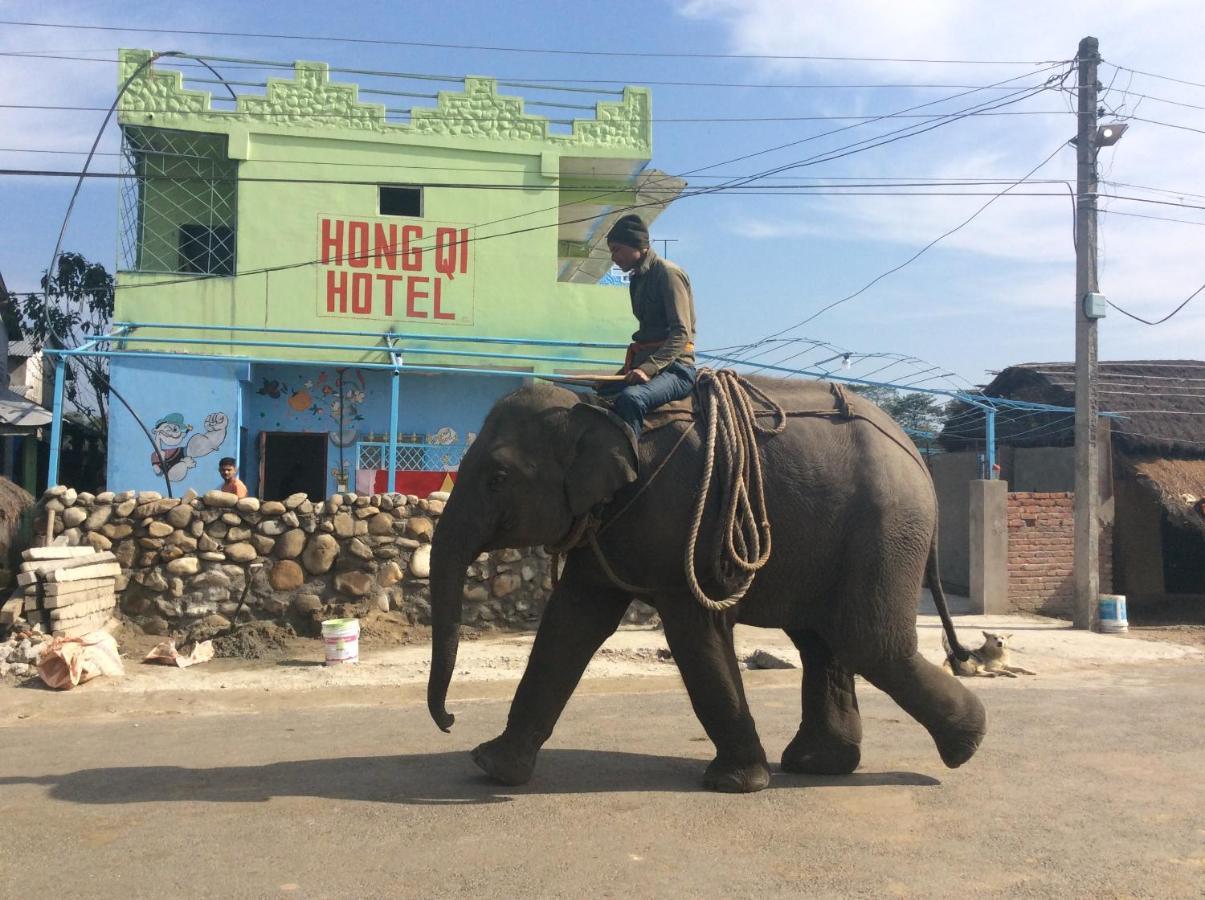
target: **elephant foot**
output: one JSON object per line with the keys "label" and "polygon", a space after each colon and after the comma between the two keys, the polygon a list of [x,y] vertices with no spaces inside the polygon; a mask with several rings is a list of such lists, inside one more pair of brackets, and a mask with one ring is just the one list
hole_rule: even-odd
{"label": "elephant foot", "polygon": [[860,763],[860,749],[859,744],[831,736],[822,739],[805,735],[802,729],[783,752],[781,767],[784,772],[797,774],[846,775],[852,773]]}
{"label": "elephant foot", "polygon": [[536,752],[523,753],[519,751],[501,737],[479,744],[472,752],[472,759],[490,778],[509,786],[519,786],[527,783],[533,774],[536,757]]}
{"label": "elephant foot", "polygon": [[707,789],[725,793],[750,793],[762,790],[769,785],[770,778],[769,767],[763,762],[749,763],[741,765],[734,765],[722,762],[717,758],[708,765],[704,775],[704,785]]}
{"label": "elephant foot", "polygon": [[947,767],[956,768],[968,761],[976,752],[986,732],[986,713],[980,701],[968,692],[970,700],[961,718],[942,728],[932,728],[931,732],[942,760]]}

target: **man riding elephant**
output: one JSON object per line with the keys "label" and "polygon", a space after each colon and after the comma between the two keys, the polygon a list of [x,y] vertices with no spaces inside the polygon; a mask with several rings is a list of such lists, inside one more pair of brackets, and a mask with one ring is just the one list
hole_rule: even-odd
{"label": "man riding elephant", "polygon": [[622,388],[601,389],[602,396],[613,396],[613,411],[631,428],[634,439],[640,436],[645,416],[650,410],[690,395],[694,389],[696,377],[694,351],[696,320],[690,280],[681,268],[657,255],[650,247],[648,228],[638,214],[628,214],[618,220],[607,235],[612,261],[630,275],[630,294],[632,310],[638,321],[621,373],[626,376]]}

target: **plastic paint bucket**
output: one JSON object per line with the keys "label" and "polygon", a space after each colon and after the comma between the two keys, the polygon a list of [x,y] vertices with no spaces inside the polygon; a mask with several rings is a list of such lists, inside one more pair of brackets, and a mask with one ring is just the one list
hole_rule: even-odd
{"label": "plastic paint bucket", "polygon": [[351,664],[358,662],[358,651],[360,626],[357,618],[324,620],[321,628],[325,651],[325,665]]}
{"label": "plastic paint bucket", "polygon": [[1126,600],[1125,595],[1101,594],[1098,600],[1098,611],[1099,631],[1103,633],[1124,633],[1128,631]]}

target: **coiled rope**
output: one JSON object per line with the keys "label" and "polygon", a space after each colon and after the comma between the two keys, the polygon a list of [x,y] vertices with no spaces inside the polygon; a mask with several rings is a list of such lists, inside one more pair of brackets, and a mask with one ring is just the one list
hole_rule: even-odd
{"label": "coiled rope", "polygon": [[[780,405],[734,371],[702,369],[698,372],[697,389],[705,411],[704,428],[706,439],[703,475],[695,506],[685,554],[685,572],[692,594],[701,605],[714,612],[728,609],[741,600],[770,556],[772,546],[770,525],[766,510],[761,456],[757,444],[758,436],[773,436],[785,430],[787,415]],[[735,589],[722,599],[712,599],[701,586],[697,572],[697,541],[707,501],[716,477],[727,490],[722,496],[721,545],[713,561],[713,571],[721,584],[736,584]],[[773,424],[764,427],[757,421],[754,400],[773,415]]]}

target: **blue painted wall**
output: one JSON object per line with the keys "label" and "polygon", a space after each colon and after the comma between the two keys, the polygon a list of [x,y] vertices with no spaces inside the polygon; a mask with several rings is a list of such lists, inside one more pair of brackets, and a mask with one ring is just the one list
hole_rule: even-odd
{"label": "blue painted wall", "polygon": [[[390,413],[390,374],[384,371],[351,368],[253,365],[243,398],[244,420],[251,450],[244,478],[258,479],[255,451],[260,431],[328,433],[327,452],[328,493],[335,490],[333,471],[345,461],[354,486],[356,441],[388,440]],[[523,378],[477,376],[442,373],[433,375],[405,374],[400,378],[398,431],[404,435],[416,434],[420,441],[446,428],[454,430],[459,443],[478,430],[495,400],[522,385]]]}
{"label": "blue painted wall", "polygon": [[[153,468],[152,453],[159,454],[171,475],[173,493],[179,495],[191,487],[201,493],[218,486],[217,461],[227,455],[239,458],[241,476],[253,494],[258,490],[258,443],[260,431],[327,433],[327,492],[335,491],[333,470],[345,461],[354,486],[356,441],[388,440],[390,413],[390,373],[380,370],[156,359],[144,360],[114,359],[110,370],[114,386],[126,397],[155,436],[160,449],[153,449],[131,416],[116,402],[112,404],[108,481],[111,490],[164,490],[163,480]],[[454,430],[458,444],[479,430],[494,401],[522,385],[524,378],[442,374],[400,376],[398,432],[422,440],[445,429]]]}
{"label": "blue painted wall", "polygon": [[165,493],[164,479],[156,468],[168,471],[176,497],[193,487],[199,494],[219,486],[221,479],[216,470],[219,458],[239,455],[239,385],[235,364],[189,360],[146,360],[112,359],[110,374],[113,386],[129,402],[157,443],[153,448],[135,420],[116,398],[110,404],[108,469],[107,484],[110,490],[153,490]]}

